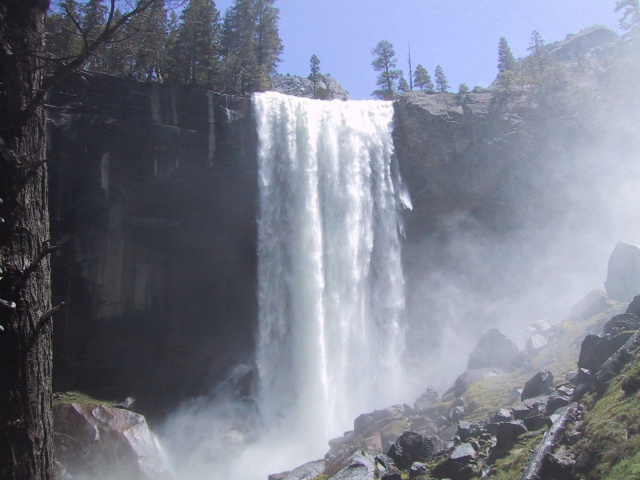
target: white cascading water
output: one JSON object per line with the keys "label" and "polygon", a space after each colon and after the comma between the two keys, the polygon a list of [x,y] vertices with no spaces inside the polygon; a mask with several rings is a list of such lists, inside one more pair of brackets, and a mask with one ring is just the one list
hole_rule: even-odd
{"label": "white cascading water", "polygon": [[400,256],[398,205],[410,206],[393,163],[392,125],[394,108],[389,101],[328,101],[310,100],[268,92],[254,95],[253,102],[259,138],[258,296],[259,300],[259,331],[257,335],[257,360],[260,388],[258,402],[266,430],[285,428],[301,442],[317,442],[323,454],[327,439],[351,428],[354,417],[361,413],[399,400],[399,383],[402,370],[404,287]]}

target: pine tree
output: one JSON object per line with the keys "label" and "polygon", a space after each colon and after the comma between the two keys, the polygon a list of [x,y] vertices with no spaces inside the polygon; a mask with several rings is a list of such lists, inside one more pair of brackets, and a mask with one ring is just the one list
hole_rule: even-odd
{"label": "pine tree", "polygon": [[410,44],[408,46],[408,68],[409,76],[408,74],[409,82],[409,90],[413,90],[413,77],[412,72],[413,72],[411,55]]}
{"label": "pine tree", "polygon": [[279,10],[273,5],[275,0],[235,0],[234,4],[225,13],[222,32],[222,51],[224,58],[224,76],[225,90],[231,93],[242,95],[252,92],[265,90],[270,87],[270,77],[275,71],[282,52],[282,45],[278,31]]}
{"label": "pine tree", "polygon": [[168,37],[168,29],[167,12],[164,0],[156,0],[149,10],[138,16],[133,20],[127,30],[131,33],[130,41],[133,45],[131,53],[132,57],[129,74],[139,80],[150,81],[154,79],[162,82],[162,72],[166,58],[165,49]]}
{"label": "pine tree", "polygon": [[177,30],[174,35],[169,54],[170,74],[172,80],[181,83],[193,83],[213,87],[220,73],[220,15],[213,0],[190,0],[182,12]]}
{"label": "pine tree", "polygon": [[533,78],[536,79],[538,75],[544,72],[546,61],[546,49],[544,40],[538,31],[534,30],[531,35],[530,44],[527,51],[531,52],[531,60],[534,66]]}
{"label": "pine tree", "polygon": [[385,40],[381,40],[372,50],[372,54],[374,58],[372,65],[375,71],[380,72],[377,77],[376,84],[379,88],[374,91],[372,95],[377,98],[391,100],[397,97],[398,93],[398,89],[397,85],[402,75],[402,71],[396,68],[397,62],[394,49],[391,43]]}
{"label": "pine tree", "polygon": [[415,68],[414,79],[414,83],[417,88],[428,93],[434,93],[434,85],[430,76],[426,69],[420,64]]}
{"label": "pine tree", "polygon": [[398,88],[399,92],[403,92],[403,93],[411,90],[410,86],[404,76],[401,76],[399,81],[398,84]]}
{"label": "pine tree", "polygon": [[515,71],[516,62],[515,58],[505,37],[500,37],[498,49],[498,72]]}
{"label": "pine tree", "polygon": [[255,0],[254,7],[256,15],[256,36],[254,40],[256,44],[256,63],[253,70],[251,91],[264,91],[271,87],[271,75],[275,74],[283,49],[282,43],[278,31],[279,9],[274,6],[275,0]]}
{"label": "pine tree", "polygon": [[313,54],[310,60],[310,71],[309,80],[311,80],[313,87],[313,98],[317,98],[316,91],[317,87],[320,77],[320,61],[317,56]]}
{"label": "pine tree", "polygon": [[435,70],[435,82],[437,91],[443,93],[447,92],[449,87],[447,79],[441,66],[438,65]]}
{"label": "pine tree", "polygon": [[79,9],[81,15],[80,24],[83,36],[85,37],[87,42],[95,41],[105,22],[108,11],[102,0],[88,0],[87,2],[81,5]]}
{"label": "pine tree", "polygon": [[626,31],[631,31],[637,29],[640,24],[640,0],[616,0],[615,11],[616,12],[622,11],[622,16],[619,21],[621,28]]}
{"label": "pine tree", "polygon": [[57,4],[52,6],[45,23],[46,29],[46,49],[50,56],[55,60],[60,60],[65,61],[75,56],[79,53],[82,46],[82,36],[76,25],[75,21],[80,18],[79,7],[78,3],[74,0],[63,0]]}

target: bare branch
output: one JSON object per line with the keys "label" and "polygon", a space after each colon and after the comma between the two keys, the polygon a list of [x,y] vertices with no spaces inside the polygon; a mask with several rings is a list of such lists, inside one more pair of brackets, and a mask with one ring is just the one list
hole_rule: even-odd
{"label": "bare branch", "polygon": [[61,302],[60,304],[52,308],[43,314],[40,318],[38,324],[38,326],[42,325],[45,322],[50,318],[61,310],[61,309],[65,304],[65,302]]}
{"label": "bare branch", "polygon": [[[110,42],[120,28],[129,22],[129,20],[152,6],[158,0],[137,0],[136,4],[130,11],[125,13],[115,21],[115,6],[116,0],[110,0],[110,10],[107,22],[98,36],[84,47],[82,51],[74,59],[58,68],[48,77],[43,81],[41,86],[23,113],[23,122],[32,115],[38,106],[42,104],[47,93],[51,88],[74,71],[80,68],[104,45]],[[82,36],[86,39],[86,34]]]}

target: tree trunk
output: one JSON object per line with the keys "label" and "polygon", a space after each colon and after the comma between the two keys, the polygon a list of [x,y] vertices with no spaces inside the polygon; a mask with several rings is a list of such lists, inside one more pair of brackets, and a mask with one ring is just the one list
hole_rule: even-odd
{"label": "tree trunk", "polygon": [[44,22],[49,0],[0,0],[0,199],[0,216],[4,221],[0,226],[0,260],[3,272],[0,284],[0,320],[0,409],[0,479],[54,479],[53,426],[51,411],[51,383],[52,363],[51,340],[51,316],[46,314],[51,308],[50,268],[47,254],[49,231],[45,153],[45,119],[42,105],[32,103],[42,81],[42,63],[38,54],[42,53]]}

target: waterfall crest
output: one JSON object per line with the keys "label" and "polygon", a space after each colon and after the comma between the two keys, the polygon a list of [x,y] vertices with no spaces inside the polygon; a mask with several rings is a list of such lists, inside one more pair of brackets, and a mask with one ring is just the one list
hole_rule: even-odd
{"label": "waterfall crest", "polygon": [[254,95],[253,102],[259,138],[258,292],[259,306],[259,325],[256,356],[259,376],[259,406],[266,429],[285,424],[322,442],[349,426],[355,415],[396,400],[404,335],[403,311],[404,305],[403,278],[400,256],[398,209],[407,202],[393,160],[392,122],[394,109],[390,102],[372,101],[347,102],[310,100],[268,92]]}

